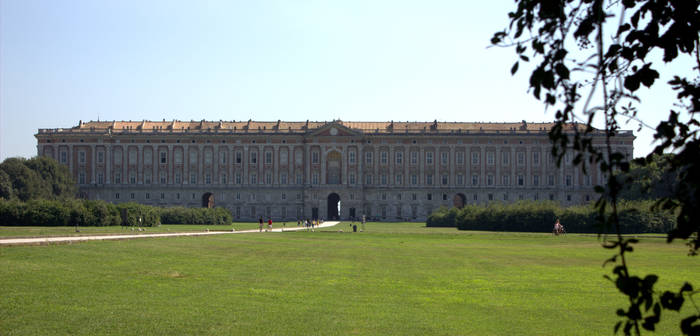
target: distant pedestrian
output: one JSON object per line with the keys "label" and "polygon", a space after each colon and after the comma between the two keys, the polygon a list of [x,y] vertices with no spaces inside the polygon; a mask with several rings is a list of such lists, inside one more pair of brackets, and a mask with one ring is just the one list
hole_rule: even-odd
{"label": "distant pedestrian", "polygon": [[263,228],[263,221],[262,217],[259,217],[259,232],[262,232]]}
{"label": "distant pedestrian", "polygon": [[271,218],[268,218],[268,229],[271,233],[272,231],[272,222]]}

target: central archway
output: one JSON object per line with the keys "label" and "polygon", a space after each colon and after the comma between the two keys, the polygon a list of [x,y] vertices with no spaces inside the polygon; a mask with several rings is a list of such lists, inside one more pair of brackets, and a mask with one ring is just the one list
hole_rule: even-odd
{"label": "central archway", "polygon": [[328,220],[334,220],[339,219],[339,210],[340,196],[336,193],[331,193],[328,197],[328,206],[327,210]]}
{"label": "central archway", "polygon": [[214,206],[214,197],[212,193],[210,192],[208,192],[202,195],[202,207],[207,208],[213,208]]}

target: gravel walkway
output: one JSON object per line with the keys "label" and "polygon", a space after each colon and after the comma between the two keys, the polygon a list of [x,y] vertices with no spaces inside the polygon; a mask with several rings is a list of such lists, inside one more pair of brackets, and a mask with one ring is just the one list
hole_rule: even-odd
{"label": "gravel walkway", "polygon": [[[113,240],[143,238],[174,237],[183,236],[198,236],[211,235],[230,234],[253,233],[261,233],[256,229],[255,230],[233,231],[188,232],[182,233],[165,233],[143,234],[117,235],[76,236],[54,237],[20,238],[14,238],[0,239],[0,246],[25,245],[35,245],[60,244],[96,240]],[[304,230],[305,227],[294,227],[285,228],[273,228],[271,232],[295,231]],[[317,228],[330,227],[340,223],[337,221],[327,221],[322,224],[316,226]]]}

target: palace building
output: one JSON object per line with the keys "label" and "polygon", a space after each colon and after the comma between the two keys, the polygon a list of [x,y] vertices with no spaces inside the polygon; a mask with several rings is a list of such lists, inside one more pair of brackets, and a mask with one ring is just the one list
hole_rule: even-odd
{"label": "palace building", "polygon": [[[50,157],[68,166],[78,184],[81,197],[116,202],[137,202],[156,206],[223,207],[229,209],[237,220],[252,220],[262,217],[295,221],[301,218],[345,219],[362,217],[385,220],[425,220],[431,212],[441,206],[461,206],[465,204],[527,200],[554,200],[566,205],[583,204],[595,198],[593,186],[603,182],[602,173],[594,168],[585,172],[572,165],[572,154],[567,154],[560,168],[555,166],[547,134],[553,123],[384,122],[352,122],[337,120],[328,122],[192,121],[90,121],[65,129],[38,129],[38,154]],[[621,131],[613,139],[613,148],[632,157],[634,137],[632,131]],[[595,146],[604,146],[604,133],[596,130]],[[567,133],[584,125],[568,125]]]}

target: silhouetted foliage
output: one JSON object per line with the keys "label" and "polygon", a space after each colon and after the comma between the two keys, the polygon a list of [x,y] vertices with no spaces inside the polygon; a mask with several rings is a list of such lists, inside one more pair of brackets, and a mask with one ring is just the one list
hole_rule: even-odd
{"label": "silhouetted foliage", "polygon": [[[687,239],[692,255],[700,248],[700,152],[699,123],[695,114],[700,110],[700,42],[698,37],[700,29],[700,13],[698,1],[676,0],[516,0],[517,8],[509,14],[510,25],[506,30],[495,33],[491,41],[494,45],[514,47],[518,58],[510,72],[517,72],[520,62],[537,61],[529,79],[530,90],[537,99],[543,99],[546,106],[555,109],[555,125],[549,133],[557,163],[568,149],[576,153],[574,163],[586,169],[588,165],[597,165],[608,177],[605,185],[595,188],[602,195],[597,203],[600,224],[615,229],[617,240],[604,243],[604,247],[617,251],[608,262],[614,265],[611,281],[629,299],[629,307],[616,312],[623,319],[613,328],[617,332],[641,334],[641,328],[654,331],[663,310],[679,311],[686,297],[691,298],[696,292],[688,282],[677,292],[658,293],[653,288],[659,276],[653,274],[640,278],[630,273],[625,256],[637,241],[622,236],[618,201],[626,181],[621,178],[628,174],[630,166],[624,155],[616,151],[611,141],[619,133],[621,121],[636,120],[640,126],[653,128],[658,144],[654,150],[657,156],[670,151],[676,153],[668,160],[670,172],[678,176],[671,196],[662,198],[654,207],[677,212],[676,226],[668,233],[668,240]],[[652,87],[660,76],[654,53],[662,54],[662,62],[676,62],[680,56],[692,60],[695,64],[675,75],[668,83],[676,93],[675,109],[670,111],[667,119],[652,127],[637,118],[637,104],[642,100],[635,94],[641,86]],[[693,305],[694,312],[680,323],[680,331],[685,334],[700,334],[700,309]],[[593,142],[594,125],[600,119],[606,139],[605,146],[598,146]],[[655,160],[651,154],[638,163],[647,164]],[[569,126],[578,121],[585,123],[583,128]],[[577,50],[571,50],[572,42],[576,42]],[[592,105],[599,98],[600,104]]]}

